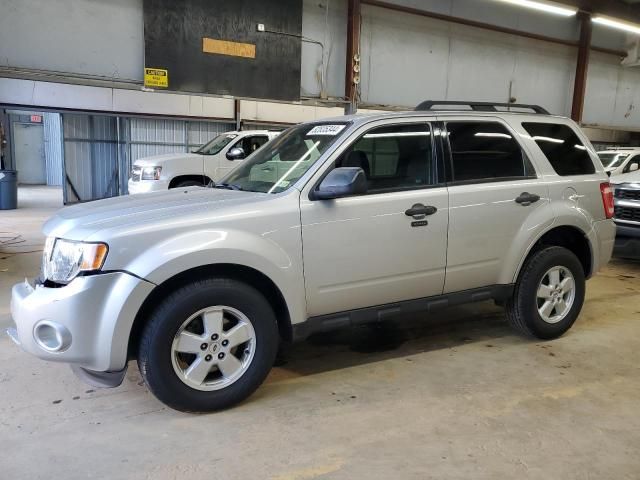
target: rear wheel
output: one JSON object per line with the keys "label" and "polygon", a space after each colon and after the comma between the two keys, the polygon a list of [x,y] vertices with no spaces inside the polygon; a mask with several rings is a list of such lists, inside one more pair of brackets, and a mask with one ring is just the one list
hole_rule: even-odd
{"label": "rear wheel", "polygon": [[279,341],[276,319],[268,302],[258,291],[246,284],[230,279],[210,278],[184,286],[165,299],[152,315],[141,336],[138,363],[142,376],[152,393],[170,407],[184,411],[212,411],[228,407],[243,400],[256,390],[266,377],[275,359]]}
{"label": "rear wheel", "polygon": [[515,328],[528,335],[543,339],[552,339],[560,336],[572,326],[580,312],[584,301],[585,289],[585,275],[582,265],[576,256],[566,248],[554,246],[542,249],[532,254],[524,264],[515,288],[514,295],[507,301],[506,310],[509,321]]}

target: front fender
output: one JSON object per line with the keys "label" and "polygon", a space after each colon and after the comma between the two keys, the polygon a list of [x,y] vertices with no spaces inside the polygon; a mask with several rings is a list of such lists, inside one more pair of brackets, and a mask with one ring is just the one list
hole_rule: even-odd
{"label": "front fender", "polygon": [[271,279],[281,292],[289,309],[292,324],[306,320],[306,305],[304,287],[301,250],[294,237],[288,246],[272,240],[268,234],[260,235],[244,231],[212,228],[210,229],[184,232],[162,240],[150,246],[140,255],[129,262],[124,269],[156,284],[160,284],[172,277],[188,270],[206,265],[221,264],[235,264],[254,269]]}

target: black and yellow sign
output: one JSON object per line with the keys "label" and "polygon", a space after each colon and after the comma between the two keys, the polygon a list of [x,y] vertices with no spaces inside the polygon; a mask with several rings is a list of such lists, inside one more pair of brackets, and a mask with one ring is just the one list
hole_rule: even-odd
{"label": "black and yellow sign", "polygon": [[161,88],[168,88],[168,71],[165,69],[149,68],[145,68],[144,77],[144,87]]}

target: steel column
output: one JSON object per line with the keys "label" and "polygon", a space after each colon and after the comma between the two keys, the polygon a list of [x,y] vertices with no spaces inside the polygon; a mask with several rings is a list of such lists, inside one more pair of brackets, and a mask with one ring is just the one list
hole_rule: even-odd
{"label": "steel column", "polygon": [[573,97],[571,118],[578,123],[582,121],[583,112],[586,89],[587,77],[592,31],[591,14],[579,11],[580,29],[580,37],[579,42]]}
{"label": "steel column", "polygon": [[347,31],[346,57],[345,96],[350,103],[346,108],[346,113],[354,113],[357,109],[357,86],[354,82],[354,56],[360,54],[360,34],[361,12],[361,0],[348,0]]}

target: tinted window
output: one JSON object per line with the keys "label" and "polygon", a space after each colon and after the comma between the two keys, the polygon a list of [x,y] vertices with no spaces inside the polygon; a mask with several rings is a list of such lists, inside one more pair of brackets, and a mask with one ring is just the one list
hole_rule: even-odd
{"label": "tinted window", "polygon": [[361,167],[364,171],[368,181],[368,192],[373,193],[387,191],[417,188],[437,183],[430,128],[427,124],[410,124],[376,128],[369,131],[356,141],[341,157],[336,163],[337,166]]}
{"label": "tinted window", "polygon": [[634,156],[623,169],[623,173],[628,173],[632,171],[635,171],[640,169],[640,156]]}
{"label": "tinted window", "polygon": [[543,123],[523,123],[524,130],[526,130],[543,152],[558,175],[564,176],[573,175],[592,174],[595,172],[595,168],[586,148],[574,132],[569,126],[561,124]]}
{"label": "tinted window", "polygon": [[518,143],[504,126],[496,122],[447,122],[448,137],[450,145],[453,171],[451,180],[455,182],[483,181],[495,179],[496,181],[522,177],[528,177],[535,176],[533,169]]}
{"label": "tinted window", "polygon": [[268,141],[268,137],[263,135],[259,136],[249,136],[245,137],[236,144],[237,147],[241,147],[244,151],[247,156],[249,155],[258,149]]}

